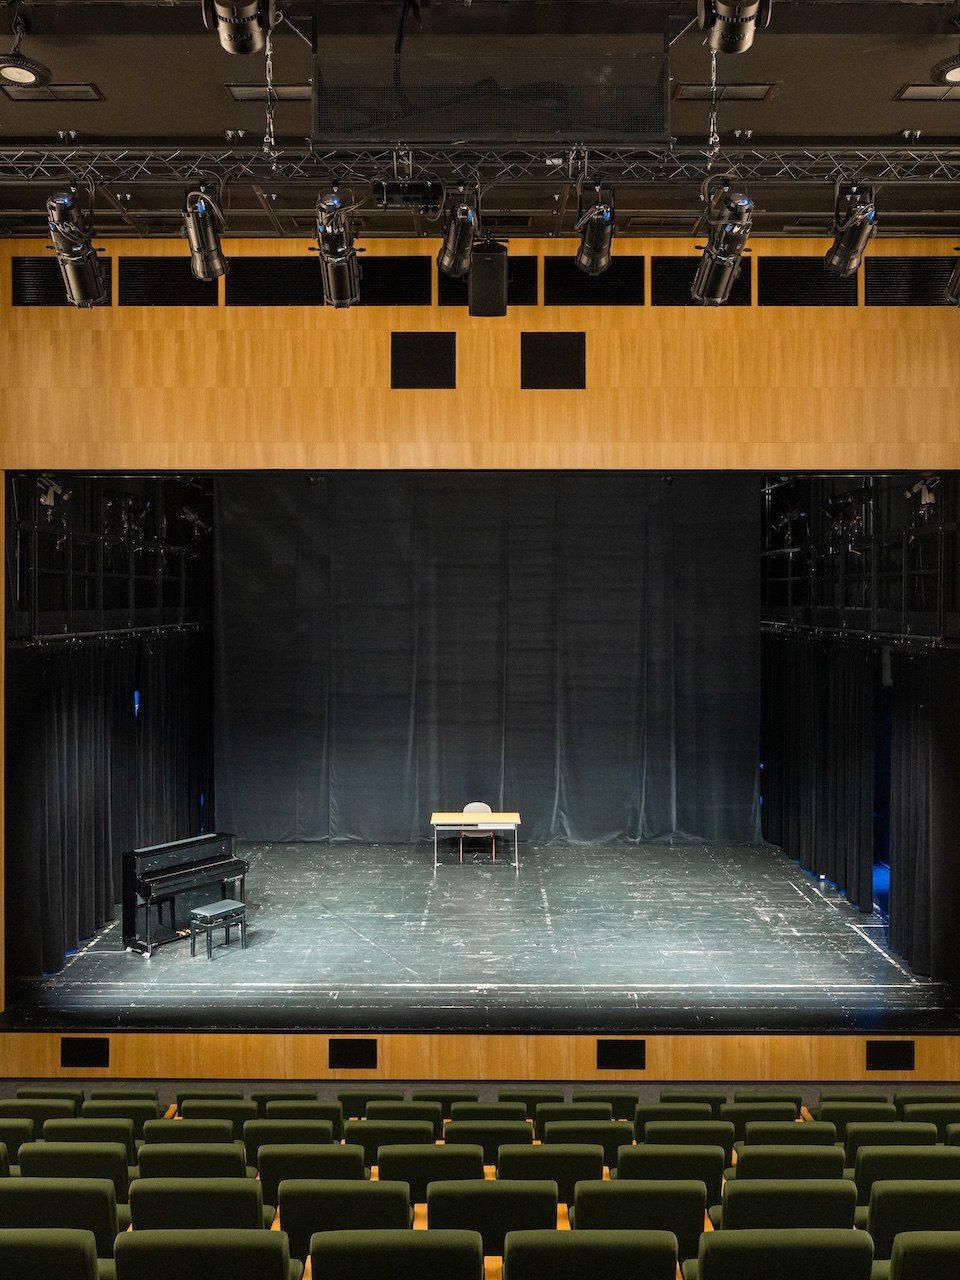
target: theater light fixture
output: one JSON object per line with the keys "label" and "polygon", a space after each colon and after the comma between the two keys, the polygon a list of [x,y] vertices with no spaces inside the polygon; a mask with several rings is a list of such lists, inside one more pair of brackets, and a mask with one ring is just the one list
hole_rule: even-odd
{"label": "theater light fixture", "polygon": [[753,43],[756,31],[765,29],[769,25],[773,0],[743,0],[739,2],[728,0],[698,0],[698,28],[707,32],[708,47],[714,51],[724,53],[741,53],[750,48]]}
{"label": "theater light fixture", "polygon": [[752,225],[753,203],[749,197],[733,187],[730,175],[717,175],[707,179],[702,186],[701,197],[707,204],[708,243],[702,247],[703,254],[691,290],[691,295],[695,301],[708,305],[720,305],[727,301],[733,286],[740,273],[741,260]]}
{"label": "theater light fixture", "polygon": [[13,48],[8,54],[0,54],[0,83],[6,83],[12,86],[38,88],[50,83],[52,74],[46,66],[20,53],[21,41],[27,30],[25,22],[19,14],[17,4],[12,25],[14,40]]}
{"label": "theater light fixture", "polygon": [[873,187],[850,182],[838,182],[836,189],[833,231],[834,241],[824,258],[824,264],[828,270],[841,277],[853,276],[859,267],[867,244],[877,230],[877,215]]}
{"label": "theater light fixture", "polygon": [[944,301],[950,305],[960,306],[960,259],[958,259],[953,269],[944,294]]}
{"label": "theater light fixture", "polygon": [[89,190],[89,202],[85,210],[80,207],[75,189],[57,193],[48,199],[46,207],[49,228],[53,243],[50,247],[56,252],[68,300],[74,307],[87,308],[105,302],[105,286],[97,251],[91,244],[92,224],[93,188],[91,183]]}
{"label": "theater light fixture", "polygon": [[346,208],[340,196],[334,192],[319,198],[317,206],[317,235],[324,303],[337,308],[346,308],[359,302],[359,267]]}
{"label": "theater light fixture", "polygon": [[596,185],[596,201],[579,217],[576,228],[581,234],[581,241],[575,259],[577,267],[588,275],[595,276],[607,270],[611,263],[611,243],[616,228],[612,192],[608,201],[604,199],[601,185]]}
{"label": "theater light fixture", "polygon": [[191,255],[191,269],[195,278],[204,282],[210,282],[227,273],[228,263],[223,255],[219,236],[225,222],[219,206],[202,188],[189,192],[186,197],[183,218],[184,233],[188,241]]}
{"label": "theater light fixture", "polygon": [[277,22],[276,0],[201,0],[204,25],[209,30],[216,31],[222,48],[230,54],[249,54],[258,52],[265,47],[267,37]]}
{"label": "theater light fixture", "polygon": [[439,252],[437,262],[439,270],[452,277],[461,277],[467,274],[471,267],[474,243],[478,227],[478,219],[475,210],[466,203],[458,203],[451,211],[443,244]]}

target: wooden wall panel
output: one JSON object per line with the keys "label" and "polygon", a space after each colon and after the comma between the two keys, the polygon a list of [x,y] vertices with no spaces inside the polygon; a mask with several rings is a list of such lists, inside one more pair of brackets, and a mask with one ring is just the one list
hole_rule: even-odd
{"label": "wooden wall panel", "polygon": [[375,1071],[327,1069],[328,1035],[321,1033],[110,1033],[110,1069],[61,1070],[59,1033],[0,1031],[0,1077],[11,1078],[232,1079],[349,1080],[627,1080],[651,1083],[675,1081],[960,1081],[960,1039],[930,1034],[916,1037],[916,1069],[912,1072],[866,1072],[864,1064],[866,1035],[733,1035],[653,1035],[646,1038],[647,1070],[615,1072],[596,1070],[596,1035],[454,1035],[378,1034],[379,1064]]}

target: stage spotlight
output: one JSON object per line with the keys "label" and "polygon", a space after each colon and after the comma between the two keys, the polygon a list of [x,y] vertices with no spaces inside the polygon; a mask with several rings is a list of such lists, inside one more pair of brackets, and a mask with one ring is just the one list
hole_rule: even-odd
{"label": "stage spotlight", "polygon": [[10,53],[0,55],[0,82],[5,82],[18,87],[41,87],[49,84],[52,76],[48,68],[42,64],[20,53],[20,43],[27,29],[22,17],[17,12],[12,25],[14,44]]}
{"label": "stage spotlight", "polygon": [[230,54],[249,54],[258,52],[265,47],[267,36],[276,24],[276,0],[201,0],[204,25],[209,30],[216,31],[222,48]]}
{"label": "stage spotlight", "polygon": [[191,269],[195,278],[201,281],[210,282],[227,273],[229,265],[223,255],[220,242],[220,234],[224,221],[220,208],[201,188],[187,193],[183,217],[184,233],[188,241],[191,255]]}
{"label": "stage spotlight", "polygon": [[698,0],[698,24],[700,29],[708,32],[707,44],[711,50],[723,53],[741,53],[750,48],[753,43],[756,31],[765,29],[769,25],[773,0],[747,0],[740,2],[725,0]]}
{"label": "stage spotlight", "polygon": [[945,290],[944,299],[946,303],[953,305],[960,306],[960,259],[955,264]]}
{"label": "stage spotlight", "polygon": [[877,230],[876,210],[873,187],[850,183],[838,183],[836,193],[833,232],[835,240],[823,259],[828,270],[841,277],[848,277],[856,273],[869,240]]}
{"label": "stage spotlight", "polygon": [[461,277],[467,274],[471,267],[474,242],[477,230],[477,219],[475,211],[468,204],[460,203],[453,208],[445,234],[445,238],[437,259],[438,268],[447,275],[453,277]]}
{"label": "stage spotlight", "polygon": [[709,197],[707,219],[709,230],[709,241],[702,248],[703,254],[691,290],[691,295],[695,301],[708,305],[720,305],[727,301],[733,286],[740,273],[741,259],[752,224],[753,201],[747,196],[732,189],[728,175],[715,179],[706,179],[701,196],[706,200],[710,181],[717,181],[718,185]]}
{"label": "stage spotlight", "polygon": [[339,309],[359,303],[359,267],[349,223],[342,200],[335,192],[320,198],[317,207],[317,235],[324,300],[325,304]]}
{"label": "stage spotlight", "polygon": [[46,203],[48,225],[63,279],[68,301],[74,306],[88,308],[105,302],[105,286],[96,249],[91,245],[93,192],[91,187],[89,207],[86,211],[80,209],[74,189],[53,195]]}
{"label": "stage spotlight", "polygon": [[577,267],[588,275],[595,276],[607,270],[611,263],[611,244],[615,229],[613,205],[605,203],[596,203],[578,221],[577,228],[581,233],[581,240],[575,260]]}

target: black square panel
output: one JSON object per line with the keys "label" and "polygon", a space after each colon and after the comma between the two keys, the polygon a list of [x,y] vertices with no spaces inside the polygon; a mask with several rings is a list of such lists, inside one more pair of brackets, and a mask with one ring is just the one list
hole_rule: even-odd
{"label": "black square panel", "polygon": [[[58,261],[51,253],[49,256],[26,257],[14,257],[12,261],[12,305],[17,306],[69,306]],[[106,293],[106,301],[103,305],[110,305],[112,259],[102,256],[98,259]]]}
{"label": "black square panel", "polygon": [[758,258],[758,306],[857,306],[857,280],[855,274],[848,277],[837,276],[828,270],[820,256],[777,257],[771,256]]}
{"label": "black square panel", "polygon": [[866,257],[865,305],[870,306],[939,306],[945,304],[945,291],[957,259],[953,257],[875,257]]}
{"label": "black square panel", "polygon": [[452,332],[392,332],[391,337],[391,389],[431,389],[456,388],[456,334]]}
{"label": "black square panel", "polygon": [[[533,255],[509,255],[508,260],[507,306],[536,306],[538,301],[537,278],[537,257]],[[468,306],[468,277],[453,278],[438,270],[438,306]]]}
{"label": "black square panel", "polygon": [[644,257],[613,257],[608,269],[597,276],[590,276],[577,267],[574,257],[546,256],[544,262],[544,305],[607,306],[642,306],[644,302]]}
{"label": "black square panel", "polygon": [[318,306],[323,305],[320,267],[316,256],[240,256],[232,258],[226,281],[225,301],[227,306],[274,306],[295,305]]}
{"label": "black square panel", "polygon": [[359,306],[429,306],[431,302],[431,257],[423,255],[399,256],[371,256],[361,255],[359,260],[361,277]]}
{"label": "black square panel", "polygon": [[[655,306],[702,306],[690,297],[700,258],[692,256],[666,256],[652,258],[651,302]],[[752,261],[747,257],[742,257],[740,275],[733,285],[726,306],[751,306],[751,281]]]}
{"label": "black square panel", "polygon": [[193,277],[190,260],[186,257],[124,257],[119,258],[119,302],[121,306],[217,306],[218,292],[216,280],[205,282]]}
{"label": "black square panel", "polygon": [[585,389],[585,332],[522,332],[521,337],[521,389]]}

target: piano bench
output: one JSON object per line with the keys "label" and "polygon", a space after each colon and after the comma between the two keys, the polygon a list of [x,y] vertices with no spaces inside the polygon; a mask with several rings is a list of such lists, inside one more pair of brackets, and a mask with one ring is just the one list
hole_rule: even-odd
{"label": "piano bench", "polygon": [[208,959],[212,958],[212,931],[216,928],[223,927],[225,931],[225,943],[229,944],[231,927],[237,926],[240,934],[241,948],[245,949],[245,903],[232,899],[225,899],[193,908],[190,913],[191,945],[191,956],[196,955],[196,940],[198,933],[203,932],[206,938],[206,950]]}

